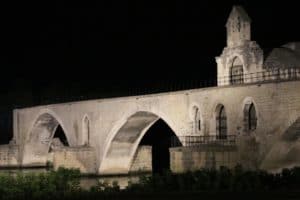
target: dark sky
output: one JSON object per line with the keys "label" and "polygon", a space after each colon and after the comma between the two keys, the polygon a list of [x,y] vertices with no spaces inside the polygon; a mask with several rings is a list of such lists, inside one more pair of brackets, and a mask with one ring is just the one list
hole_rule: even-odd
{"label": "dark sky", "polygon": [[18,77],[30,81],[34,85],[40,85],[57,82],[63,87],[65,82],[76,82],[80,84],[87,82],[95,82],[100,85],[108,85],[113,84],[122,85],[126,82],[137,84],[151,83],[157,80],[173,80],[177,81],[193,79],[205,79],[215,77],[216,67],[214,57],[219,55],[225,45],[226,38],[224,26],[233,4],[243,5],[252,19],[252,38],[257,41],[263,47],[275,47],[290,41],[300,40],[299,20],[300,16],[299,8],[296,3],[285,1],[262,1],[248,0],[232,1],[228,0],[210,1],[167,0],[107,1],[66,1],[62,0],[40,1],[7,1],[1,5],[1,46],[2,51],[0,60],[1,72],[1,83],[14,82]]}
{"label": "dark sky", "polygon": [[[216,69],[215,56],[220,55],[225,45],[226,40],[225,23],[233,5],[238,4],[243,5],[252,19],[252,39],[257,41],[263,48],[277,47],[287,42],[300,40],[300,30],[299,25],[300,13],[297,1],[229,0],[192,0],[142,0],[130,1],[122,0],[118,1],[112,0],[98,1],[53,0],[49,1],[39,0],[21,1],[1,1],[0,6],[1,31],[0,44],[1,51],[0,58],[0,143],[7,143],[12,136],[12,109],[16,108],[77,100],[169,91],[171,85],[174,90],[193,88],[185,82],[216,78]],[[176,88],[172,86],[175,82]],[[160,87],[164,89],[155,89]]]}

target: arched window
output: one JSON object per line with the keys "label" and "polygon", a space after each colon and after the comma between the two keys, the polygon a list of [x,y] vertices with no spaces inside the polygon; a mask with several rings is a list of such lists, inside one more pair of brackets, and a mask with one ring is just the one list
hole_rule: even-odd
{"label": "arched window", "polygon": [[257,119],[255,107],[253,103],[249,104],[248,103],[245,107],[245,112],[244,110],[245,114],[244,114],[245,116],[245,125],[246,131],[252,131],[256,129],[257,125]]}
{"label": "arched window", "polygon": [[216,123],[217,129],[217,135],[218,139],[226,139],[227,137],[227,119],[225,109],[223,105],[222,105],[218,108],[217,113]]}
{"label": "arched window", "polygon": [[87,116],[86,115],[83,121],[83,125],[82,140],[82,144],[85,145],[89,145],[90,135],[90,133],[89,120]]}
{"label": "arched window", "polygon": [[201,118],[199,108],[196,106],[194,106],[193,109],[193,125],[194,133],[198,133],[200,132],[202,127],[201,126]]}
{"label": "arched window", "polygon": [[241,60],[237,57],[236,56],[233,60],[232,65],[230,69],[230,80],[231,84],[240,84],[244,82],[243,77],[243,65]]}

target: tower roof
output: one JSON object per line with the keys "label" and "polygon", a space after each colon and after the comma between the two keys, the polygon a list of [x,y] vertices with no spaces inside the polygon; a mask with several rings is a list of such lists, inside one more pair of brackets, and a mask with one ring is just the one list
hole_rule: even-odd
{"label": "tower roof", "polygon": [[227,21],[226,26],[227,26],[229,21],[232,19],[233,19],[237,16],[239,16],[241,19],[250,23],[251,22],[251,18],[250,18],[245,10],[242,6],[235,5],[232,9]]}

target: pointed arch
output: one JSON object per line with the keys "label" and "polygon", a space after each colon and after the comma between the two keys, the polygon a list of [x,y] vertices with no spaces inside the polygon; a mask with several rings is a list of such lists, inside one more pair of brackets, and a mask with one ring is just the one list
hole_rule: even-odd
{"label": "pointed arch", "polygon": [[198,106],[194,105],[192,108],[192,112],[191,116],[192,120],[193,133],[195,134],[199,134],[202,130],[203,129],[202,124],[202,118],[200,110]]}
{"label": "pointed arch", "polygon": [[220,104],[219,104],[216,109],[216,129],[217,137],[220,139],[226,139],[227,137],[227,118],[226,111],[224,105]]}
{"label": "pointed arch", "polygon": [[242,109],[242,116],[241,114],[243,121],[243,129],[244,133],[247,133],[254,132],[257,128],[259,124],[259,113],[258,106],[255,101],[252,97],[247,97],[243,100]]}
{"label": "pointed arch", "polygon": [[242,60],[237,56],[233,58],[232,63],[230,67],[230,83],[233,84],[239,84],[244,83],[244,69]]}
{"label": "pointed arch", "polygon": [[81,145],[89,145],[90,143],[90,121],[87,115],[85,115],[82,121],[82,130]]}
{"label": "pointed arch", "polygon": [[250,102],[250,103],[245,104],[244,109],[244,128],[246,132],[250,132],[256,130],[257,126],[257,114],[256,109],[254,103]]}
{"label": "pointed arch", "polygon": [[[146,111],[138,111],[127,118],[126,122],[120,127],[114,135],[112,139],[108,144],[108,147],[105,152],[99,168],[99,173],[104,174],[126,174],[129,172],[132,162],[134,156],[140,142],[147,131],[155,122],[161,119],[168,125],[168,123],[156,114]],[[168,126],[173,130],[171,126]]]}
{"label": "pointed arch", "polygon": [[[56,131],[61,131],[56,136],[55,142],[57,145],[57,142],[62,144],[68,145],[70,144],[68,136],[65,131],[63,126],[56,117],[51,114],[47,112],[39,115],[36,119],[28,135],[27,141],[24,147],[23,154],[23,162],[22,160],[23,165],[29,164],[32,165],[45,165],[47,161],[47,157],[51,146],[53,142],[53,138],[55,137]],[[62,137],[64,141],[61,141]]]}
{"label": "pointed arch", "polygon": [[[171,170],[171,163],[170,148],[175,147],[182,146],[182,144],[178,138],[175,134],[166,123],[165,121],[160,118],[153,124],[151,126],[146,132],[139,144],[139,147],[150,147],[151,149],[150,156],[143,156],[143,159],[147,157],[151,159],[151,164],[148,159],[148,163],[143,160],[143,168],[139,169],[150,169],[147,171],[154,173],[162,173],[166,170]],[[132,163],[131,167],[134,166],[133,163]],[[137,166],[140,167],[140,164]]]}
{"label": "pointed arch", "polygon": [[[66,137],[66,135],[60,124],[58,124],[58,126],[56,128],[54,132],[53,139],[54,140],[56,140],[57,143],[58,141],[59,143],[59,145],[68,146],[69,146],[69,143]],[[54,141],[52,141],[52,143],[55,142],[55,141]]]}

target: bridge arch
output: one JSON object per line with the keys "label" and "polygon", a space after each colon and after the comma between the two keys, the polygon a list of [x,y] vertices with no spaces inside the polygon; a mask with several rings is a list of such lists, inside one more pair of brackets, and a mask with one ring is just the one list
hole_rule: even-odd
{"label": "bridge arch", "polygon": [[104,153],[103,158],[100,164],[99,171],[100,174],[128,174],[135,154],[140,143],[142,139],[150,128],[159,120],[161,120],[166,124],[167,124],[174,134],[177,136],[179,135],[174,131],[174,127],[169,125],[167,121],[158,115],[148,111],[138,111],[133,114],[129,116],[115,132],[108,142]]}
{"label": "bridge arch", "polygon": [[[27,135],[26,140],[23,151],[23,155],[22,164],[26,166],[27,165],[40,166],[46,164],[49,158],[49,154],[50,148],[53,143],[53,138],[57,136],[56,144],[57,140],[61,145],[68,146],[71,144],[70,136],[65,130],[64,124],[61,121],[56,114],[52,112],[47,110],[48,111],[40,112],[34,120],[32,125]],[[60,140],[63,139],[64,141]]]}

